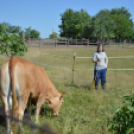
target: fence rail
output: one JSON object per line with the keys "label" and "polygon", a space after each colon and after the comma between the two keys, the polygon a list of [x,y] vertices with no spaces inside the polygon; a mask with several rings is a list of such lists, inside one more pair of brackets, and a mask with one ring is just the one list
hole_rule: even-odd
{"label": "fence rail", "polygon": [[[52,45],[56,47],[59,45],[63,45],[67,46],[74,45],[86,45],[84,46],[92,45],[96,45],[101,42],[98,38],[98,40],[88,39],[45,39],[37,38],[39,39],[28,38],[30,39],[25,39],[25,43],[28,45],[36,45],[38,47],[42,47],[44,45]],[[134,45],[134,40],[126,40],[128,39],[121,40],[109,39],[110,40],[103,39],[102,42],[105,45],[124,45],[122,46],[130,45]]]}

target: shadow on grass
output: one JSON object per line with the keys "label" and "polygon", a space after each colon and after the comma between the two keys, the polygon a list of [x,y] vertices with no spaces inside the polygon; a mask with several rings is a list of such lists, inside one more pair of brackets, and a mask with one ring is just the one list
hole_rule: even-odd
{"label": "shadow on grass", "polygon": [[[46,104],[44,108],[44,105],[42,108],[41,106],[40,113],[39,115],[44,116],[44,115],[49,118],[51,115],[51,118],[54,118],[56,116],[53,116],[53,114],[50,108],[49,108]],[[24,120],[31,120],[31,119],[30,112],[29,114],[27,107],[25,110]],[[35,106],[31,108],[31,115],[35,116],[36,112],[36,110]]]}
{"label": "shadow on grass", "polygon": [[[35,125],[35,124],[31,122],[31,119],[29,115],[28,117],[26,113],[24,117],[27,117],[26,121],[25,119],[22,121],[20,121],[12,116],[7,116],[9,118],[15,123],[18,124],[18,122],[22,123],[29,126],[32,130],[34,133],[36,131],[38,133],[45,133],[52,134],[56,134],[56,133],[52,131],[52,130],[48,125],[44,123],[41,127],[37,125]],[[0,134],[1,134],[2,131],[2,134],[6,134],[6,127],[5,129],[6,124],[5,120],[6,116],[4,110],[4,107],[2,106],[0,106]],[[19,128],[19,132],[16,132],[20,134],[23,130],[20,130]],[[17,130],[15,130],[17,126],[16,127],[14,126],[15,127],[14,130],[15,131]],[[42,109],[41,110],[42,112]]]}
{"label": "shadow on grass", "polygon": [[[42,107],[40,111],[40,114],[38,115],[44,116],[44,115],[49,118],[51,114],[51,118],[54,118],[56,116],[53,116],[53,114],[50,108],[46,106],[47,107]],[[26,107],[24,114],[25,112],[24,117],[23,119],[27,121],[31,121],[31,117],[29,113],[28,112],[27,108]],[[5,127],[6,125],[6,120],[4,116],[2,115],[0,115],[0,126],[3,127],[1,126]],[[35,115],[36,108],[34,106],[31,110],[31,115]],[[2,111],[0,111],[2,114],[3,112],[5,116],[5,114],[4,107],[2,106],[0,110]]]}
{"label": "shadow on grass", "polygon": [[75,83],[71,83],[69,84],[65,84],[65,86],[70,87],[72,87],[80,89],[85,89],[92,90],[93,88],[93,83],[86,84],[80,85],[79,85]]}

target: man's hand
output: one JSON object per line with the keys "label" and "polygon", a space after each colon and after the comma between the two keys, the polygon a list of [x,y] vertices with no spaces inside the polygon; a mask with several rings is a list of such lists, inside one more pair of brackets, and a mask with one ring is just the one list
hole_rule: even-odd
{"label": "man's hand", "polygon": [[99,58],[98,57],[97,62],[101,62],[101,58]]}

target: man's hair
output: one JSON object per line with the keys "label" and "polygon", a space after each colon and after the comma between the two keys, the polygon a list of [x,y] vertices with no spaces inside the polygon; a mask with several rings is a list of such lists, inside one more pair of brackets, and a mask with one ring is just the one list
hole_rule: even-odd
{"label": "man's hair", "polygon": [[97,51],[95,52],[99,52],[99,47],[102,46],[102,52],[104,52],[104,45],[102,44],[98,44],[97,47]]}

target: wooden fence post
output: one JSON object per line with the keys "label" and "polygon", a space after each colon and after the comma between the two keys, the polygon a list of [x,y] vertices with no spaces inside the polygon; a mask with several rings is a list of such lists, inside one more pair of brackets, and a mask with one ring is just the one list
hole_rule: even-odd
{"label": "wooden fence post", "polygon": [[22,31],[22,37],[25,41],[25,33],[26,32]]}
{"label": "wooden fence post", "polygon": [[124,49],[126,46],[126,38],[123,42],[124,44]]}
{"label": "wooden fence post", "polygon": [[74,52],[73,60],[72,71],[72,84],[74,84],[74,73],[75,61],[76,52]]}
{"label": "wooden fence post", "polygon": [[29,44],[31,44],[31,38],[27,39],[29,40]]}
{"label": "wooden fence post", "polygon": [[55,39],[55,46],[57,49],[57,39]]}
{"label": "wooden fence post", "polygon": [[89,39],[87,39],[87,46],[89,46]]}
{"label": "wooden fence post", "polygon": [[39,46],[41,49],[42,45],[42,39],[40,37],[39,42]]}
{"label": "wooden fence post", "polygon": [[69,38],[68,40],[68,48],[69,46]]}

